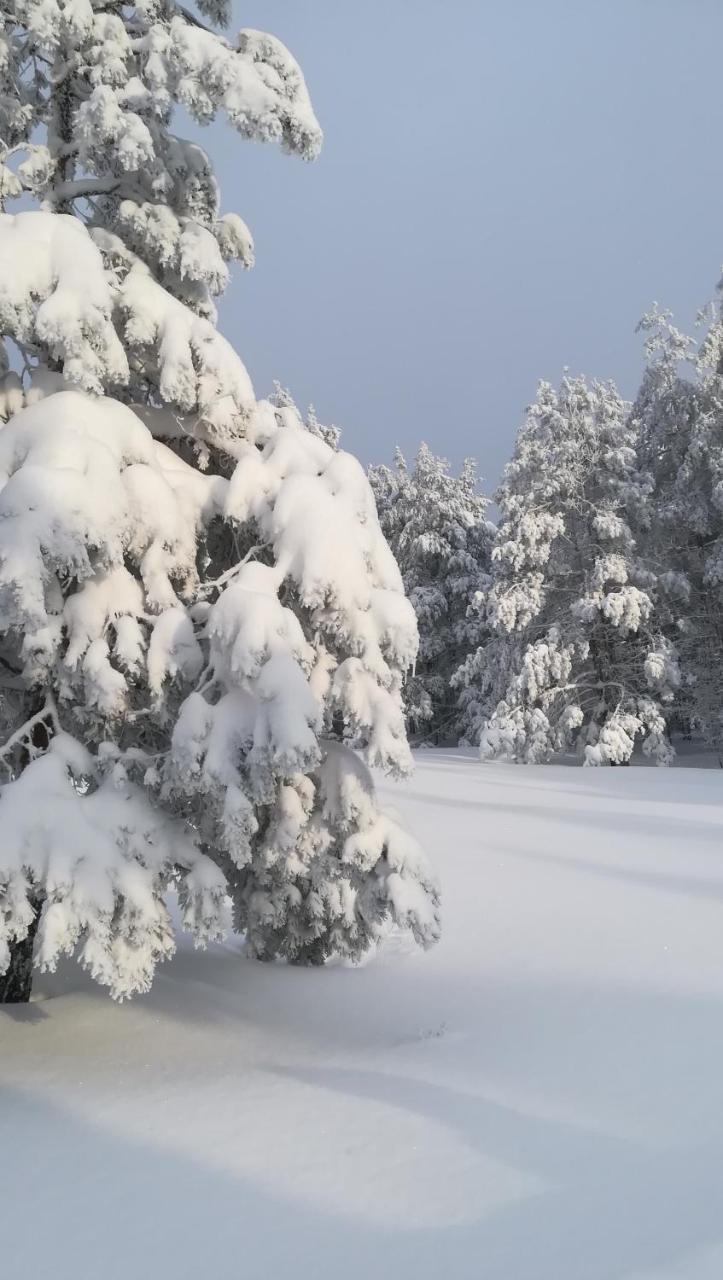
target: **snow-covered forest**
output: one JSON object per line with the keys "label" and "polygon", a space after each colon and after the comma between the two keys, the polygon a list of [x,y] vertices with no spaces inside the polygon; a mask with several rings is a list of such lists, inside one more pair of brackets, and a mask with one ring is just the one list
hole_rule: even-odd
{"label": "snow-covered forest", "polygon": [[472,459],[457,474],[424,443],[414,461],[361,468],[337,430],[300,411],[286,390],[258,400],[241,356],[218,328],[216,301],[229,282],[230,264],[254,265],[253,236],[237,211],[226,211],[209,153],[173,130],[180,112],[202,124],[219,116],[242,137],[315,160],[323,140],[301,70],[277,38],[247,29],[228,42],[226,6],[208,1],[197,18],[180,6],[93,7],[89,0],[21,0],[6,7],[2,50],[0,268],[0,756],[4,834],[0,864],[0,997],[27,1000],[34,972],[72,954],[117,999],[149,990],[157,963],[176,947],[168,893],[177,895],[180,924],[202,947],[237,931],[252,956],[317,965],[333,957],[357,961],[393,931],[407,932],[425,948],[440,934],[435,874],[413,837],[377,804],[372,770],[400,777],[411,769],[410,742],[479,747],[480,756],[535,763],[573,752],[586,765],[627,765],[637,747],[661,765],[674,760],[676,737],[723,749],[722,621],[723,579],[723,322],[717,313],[696,343],[657,308],[642,319],[648,364],[638,396],[626,404],[612,384],[566,375],[558,388],[541,382],[491,507]]}
{"label": "snow-covered forest", "polygon": [[697,738],[718,754],[723,743],[723,682],[719,674],[723,652],[723,323],[717,311],[696,341],[676,330],[670,315],[656,308],[640,320],[647,358],[644,378],[633,403],[625,403],[612,383],[565,376],[557,388],[544,381],[520,426],[514,450],[496,494],[496,527],[477,483],[478,462],[468,459],[458,476],[423,444],[412,471],[400,454],[394,470],[378,465],[369,470],[382,528],[399,564],[406,592],[415,609],[420,635],[419,658],[403,684],[408,730],[417,741],[478,746],[483,759],[504,758],[530,763],[548,761],[557,753],[575,753],[585,765],[627,765],[637,748],[663,766],[674,762],[677,742]]}
{"label": "snow-covered forest", "polygon": [[479,416],[478,448],[459,466],[442,456],[447,423],[412,456],[393,446],[370,463],[352,429],[328,424],[280,381],[258,391],[244,362],[243,334],[219,323],[219,301],[256,262],[253,232],[218,179],[214,140],[243,152],[253,143],[312,164],[325,141],[301,65],[276,36],[233,25],[231,0],[3,0],[0,51],[0,1144],[0,1251],[9,1280],[325,1276],[513,1280],[711,1280],[722,1272],[716,1172],[723,1154],[720,1058],[723,732],[723,302],[708,305],[691,337],[656,303],[630,335],[645,369],[629,400],[610,380],[550,370],[525,408],[500,483],[487,487],[486,422],[478,387],[463,412]]}

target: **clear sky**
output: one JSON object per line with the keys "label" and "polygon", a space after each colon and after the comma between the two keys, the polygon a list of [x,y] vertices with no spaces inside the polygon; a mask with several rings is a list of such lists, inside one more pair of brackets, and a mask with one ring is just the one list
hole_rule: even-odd
{"label": "clear sky", "polygon": [[260,396],[279,378],[303,405],[312,400],[321,419],[343,427],[345,445],[365,461],[390,459],[395,443],[411,454],[421,439],[456,463],[473,453],[490,485],[496,482],[539,378],[558,379],[563,369],[616,380],[627,396],[634,391],[640,368],[640,340],[633,327],[654,299],[672,308],[684,327],[713,293],[723,259],[722,0],[235,0],[235,25],[268,29],[286,43],[301,63],[326,139],[321,159],[313,165],[240,140],[218,125],[203,139],[218,163],[226,209],[235,208],[248,221],[256,242],[257,264],[252,273],[237,273],[222,308],[222,324],[246,361]]}

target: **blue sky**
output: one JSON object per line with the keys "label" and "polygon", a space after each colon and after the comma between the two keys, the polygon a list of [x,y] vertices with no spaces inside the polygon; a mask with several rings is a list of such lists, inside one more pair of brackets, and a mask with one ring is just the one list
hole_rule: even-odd
{"label": "blue sky", "polygon": [[327,140],[320,160],[312,165],[242,141],[219,124],[203,137],[218,166],[226,209],[236,208],[248,222],[256,240],[257,264],[251,273],[237,273],[222,308],[222,324],[248,365],[260,396],[279,378],[303,405],[313,400],[320,418],[343,427],[345,445],[366,461],[389,459],[397,442],[410,455],[422,438],[457,464],[466,453],[476,455],[489,485],[496,483],[525,408],[541,376],[556,381],[564,369],[616,380],[625,394],[633,393],[641,366],[636,321],[654,299],[672,308],[684,327],[713,293],[723,259],[723,161],[720,145],[723,4],[715,0],[357,0],[236,0],[233,25],[268,29],[284,41],[300,61]]}

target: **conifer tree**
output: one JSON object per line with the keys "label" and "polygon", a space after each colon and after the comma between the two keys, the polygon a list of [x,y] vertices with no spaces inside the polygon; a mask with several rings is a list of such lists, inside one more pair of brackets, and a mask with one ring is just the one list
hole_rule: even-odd
{"label": "conifer tree", "polygon": [[0,44],[0,186],[5,206],[23,196],[22,211],[0,213],[0,335],[4,340],[0,446],[0,760],[6,779],[0,795],[0,999],[26,999],[32,946],[41,969],[72,952],[116,998],[147,990],[156,964],[174,949],[166,891],[176,888],[184,924],[201,944],[224,934],[228,907],[254,956],[318,963],[333,954],[357,958],[392,926],[407,928],[425,945],[438,934],[437,891],[415,842],[378,808],[367,764],[398,773],[409,768],[400,687],[418,647],[414,615],[377,521],[371,490],[358,462],[330,445],[315,422],[304,424],[289,398],[257,401],[243,362],[217,330],[214,299],[226,286],[230,261],[253,264],[252,236],[237,213],[224,213],[209,156],[171,128],[177,105],[204,124],[220,113],[243,138],[272,143],[312,160],[322,139],[298,64],[274,37],[248,30],[229,40],[214,30],[229,19],[225,0],[199,0],[200,18],[172,0],[95,6],[88,0],[8,0]]}
{"label": "conifer tree", "polygon": [[626,407],[613,386],[565,377],[558,392],[544,382],[523,426],[497,498],[502,517],[493,551],[493,579],[483,610],[492,638],[471,656],[460,673],[459,682],[473,689],[482,712],[481,747],[483,758],[503,754],[528,763],[548,759],[555,751],[578,750],[587,764],[627,763],[637,740],[663,764],[672,757],[664,716],[678,682],[677,658],[669,641],[661,633],[655,615],[657,577],[642,564],[630,526],[649,496],[650,480],[637,469],[633,430]]}
{"label": "conifer tree", "polygon": [[371,467],[369,474],[383,531],[399,564],[406,593],[415,610],[421,642],[415,667],[405,682],[405,706],[409,731],[432,741],[457,743],[463,731],[464,719],[452,678],[478,636],[478,621],[470,612],[474,599],[488,583],[493,527],[485,516],[489,501],[478,492],[477,464],[471,459],[466,460],[458,477],[451,473],[449,464],[422,443],[411,471],[401,453],[397,451],[394,471],[384,466]]}
{"label": "conifer tree", "polygon": [[723,753],[723,670],[720,659],[723,648],[723,357],[723,330],[719,316],[714,318],[700,347],[673,326],[670,315],[655,308],[640,324],[646,335],[647,367],[633,410],[640,463],[652,476],[653,486],[647,517],[639,538],[651,569],[658,574],[661,589],[659,613],[671,642],[678,649],[682,683],[676,697],[675,716],[681,730],[699,732],[719,753]]}

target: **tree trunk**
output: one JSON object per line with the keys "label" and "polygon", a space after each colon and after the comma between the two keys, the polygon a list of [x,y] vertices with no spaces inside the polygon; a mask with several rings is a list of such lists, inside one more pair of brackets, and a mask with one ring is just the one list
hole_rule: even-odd
{"label": "tree trunk", "polygon": [[26,938],[10,945],[10,964],[5,974],[0,976],[0,1003],[16,1004],[29,1002],[32,988],[34,943],[40,915],[40,901],[35,901],[35,916],[29,928]]}

